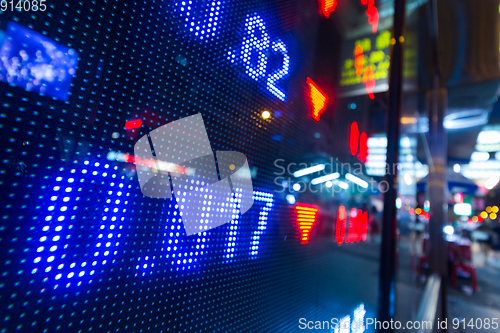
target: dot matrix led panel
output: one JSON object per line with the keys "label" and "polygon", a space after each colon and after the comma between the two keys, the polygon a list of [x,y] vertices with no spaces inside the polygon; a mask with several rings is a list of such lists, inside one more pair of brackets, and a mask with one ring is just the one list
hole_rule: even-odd
{"label": "dot matrix led panel", "polygon": [[[10,21],[78,54],[76,71],[65,87],[68,96],[52,96],[19,84],[0,82],[1,211],[0,234],[0,332],[166,332],[265,332],[297,330],[299,317],[344,316],[364,300],[330,298],[326,307],[315,307],[321,276],[320,244],[311,241],[305,248],[295,236],[294,216],[283,195],[275,192],[273,161],[277,158],[289,158],[308,151],[313,136],[303,137],[303,122],[308,120],[307,106],[303,99],[303,85],[313,65],[317,19],[317,2],[288,1],[98,1],[47,1],[45,11],[21,12],[0,12],[0,30],[6,31]],[[217,228],[187,237],[175,199],[151,199],[142,194],[134,164],[113,157],[116,153],[133,155],[134,144],[156,128],[196,113],[202,114],[213,151],[237,151],[246,155],[252,175],[254,204],[246,213]],[[266,120],[260,116],[265,109],[273,115]]]}

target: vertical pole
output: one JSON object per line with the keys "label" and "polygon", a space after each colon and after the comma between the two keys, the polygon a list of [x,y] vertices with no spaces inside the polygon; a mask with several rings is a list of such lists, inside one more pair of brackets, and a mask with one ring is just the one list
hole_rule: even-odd
{"label": "vertical pole", "polygon": [[429,194],[430,208],[429,233],[429,266],[431,272],[441,276],[440,301],[440,306],[436,315],[442,320],[446,317],[446,306],[447,302],[446,295],[447,273],[447,248],[442,231],[447,219],[447,142],[447,134],[444,128],[443,123],[447,107],[447,89],[442,85],[440,71],[438,49],[438,23],[437,0],[431,0],[428,9],[432,58],[432,65],[433,89],[427,92],[427,106],[429,122],[429,128],[428,139],[432,161],[432,165],[429,169],[428,182],[428,186],[427,190]]}
{"label": "vertical pole", "polygon": [[[387,118],[387,164],[389,167],[385,179],[387,181],[388,187],[384,197],[384,203],[380,262],[378,308],[378,314],[377,319],[381,321],[389,321],[394,318],[395,309],[396,249],[397,242],[396,235],[397,228],[396,211],[397,185],[397,168],[399,148],[399,137],[402,91],[402,73],[404,33],[406,0],[394,0],[393,36],[391,40],[392,45],[390,60],[389,85],[389,108]],[[385,331],[393,331],[390,329]]]}

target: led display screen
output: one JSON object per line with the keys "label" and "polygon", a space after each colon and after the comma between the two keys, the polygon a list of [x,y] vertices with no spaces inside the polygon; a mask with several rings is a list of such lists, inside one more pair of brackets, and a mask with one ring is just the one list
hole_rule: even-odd
{"label": "led display screen", "polygon": [[[0,12],[0,114],[2,162],[0,169],[1,202],[0,237],[0,332],[277,332],[300,331],[300,319],[358,318],[375,313],[374,286],[353,293],[349,286],[362,260],[331,251],[344,241],[344,248],[366,239],[366,209],[354,202],[326,205],[311,194],[303,194],[300,204],[286,182],[276,182],[276,159],[299,162],[302,157],[318,150],[319,134],[344,143],[348,133],[324,130],[322,121],[333,113],[333,99],[325,85],[313,83],[319,20],[318,4],[313,1],[154,0],[138,1],[103,0],[79,1],[28,1],[30,10],[9,5]],[[349,184],[330,177],[327,196]],[[288,166],[288,178],[299,168]],[[369,285],[375,285],[375,274],[369,274]],[[337,278],[345,284],[332,283]]]}

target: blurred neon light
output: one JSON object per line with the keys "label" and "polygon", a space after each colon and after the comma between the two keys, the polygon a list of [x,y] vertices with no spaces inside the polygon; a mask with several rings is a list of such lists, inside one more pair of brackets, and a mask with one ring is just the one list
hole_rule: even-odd
{"label": "blurred neon light", "polygon": [[348,172],[345,176],[346,179],[364,188],[368,188],[368,183],[360,178],[349,173]]}
{"label": "blurred neon light", "polygon": [[364,82],[366,86],[366,90],[370,99],[374,99],[374,95],[373,91],[376,85],[375,74],[372,69],[371,66],[367,66],[364,73],[362,81],[363,84]]}
{"label": "blurred neon light", "polygon": [[318,165],[313,166],[303,169],[299,170],[293,173],[294,178],[295,177],[299,177],[313,173],[324,170],[325,169],[325,165],[324,164],[320,164]]}
{"label": "blurred neon light", "polygon": [[[368,22],[372,27],[372,32],[376,34],[377,30],[379,19],[379,14],[377,9],[375,6],[375,0],[368,0],[368,6],[366,12],[367,17],[368,15]],[[365,2],[367,1],[365,0],[361,0]]]}
{"label": "blurred neon light", "polygon": [[339,245],[343,243],[345,238],[346,223],[347,213],[346,215],[346,210],[344,206],[340,206],[338,212],[337,211],[336,230],[336,241]]}
{"label": "blurred neon light", "polygon": [[464,203],[457,203],[459,204],[455,204],[453,210],[456,215],[465,216],[470,216],[472,213],[472,208],[470,204]]}
{"label": "blurred neon light", "polygon": [[349,136],[349,143],[350,151],[353,156],[358,152],[359,144],[359,131],[357,122],[353,122],[350,127]]}
{"label": "blurred neon light", "polygon": [[57,43],[50,39],[40,34],[14,22],[9,22],[7,27],[6,36],[3,44],[0,49],[0,81],[4,81],[13,86],[21,87],[27,91],[31,91],[36,92],[42,95],[47,95],[63,101],[68,99],[72,78],[76,73],[76,69],[78,62],[78,55],[76,51],[72,49]]}
{"label": "blurred neon light", "polygon": [[499,182],[499,178],[495,176],[488,179],[485,184],[485,187],[489,190],[493,189],[498,183]]}
{"label": "blurred neon light", "polygon": [[495,144],[500,143],[500,132],[499,132],[495,130],[490,130],[484,131],[484,130],[479,133],[477,140],[477,144]]}
{"label": "blurred neon light", "polygon": [[485,161],[489,160],[490,156],[491,155],[487,152],[476,152],[478,151],[471,153],[471,160],[474,161]]}
{"label": "blurred neon light", "polygon": [[363,73],[364,62],[364,58],[363,49],[361,45],[357,45],[355,48],[354,55],[355,53],[355,58],[354,65],[356,70],[356,74],[357,76],[361,76]]}
{"label": "blurred neon light", "polygon": [[488,123],[489,117],[488,111],[480,109],[474,109],[476,110],[471,110],[456,112],[448,115],[444,117],[443,126],[447,129],[460,129],[474,127],[484,125]]}
{"label": "blurred neon light", "polygon": [[114,161],[130,163],[149,168],[156,170],[167,172],[173,172],[181,174],[191,175],[195,174],[195,168],[188,168],[172,163],[166,162],[150,159],[145,159],[131,155],[126,153],[116,152],[111,151],[107,155],[107,159],[110,161]]}
{"label": "blurred neon light", "polygon": [[326,109],[327,103],[328,105],[329,100],[328,96],[321,90],[313,80],[308,77],[306,81],[308,86],[308,95],[311,109],[311,113],[314,120],[319,121],[321,115]]}
{"label": "blurred neon light", "polygon": [[337,172],[330,174],[313,179],[311,182],[312,185],[316,185],[325,182],[335,179],[339,178],[340,174]]}
{"label": "blurred neon light", "polygon": [[296,224],[299,231],[300,236],[301,244],[308,244],[310,237],[310,232],[316,222],[317,212],[318,214],[319,209],[317,206],[299,203],[295,206],[296,220]]}
{"label": "blurred neon light", "polygon": [[346,190],[349,188],[349,185],[346,183],[342,181],[339,181],[338,184],[339,187]]}
{"label": "blurred neon light", "polygon": [[[349,243],[364,241],[366,241],[367,234],[367,230],[368,212],[360,209],[352,208],[349,214],[347,214],[345,206],[340,206],[337,213],[336,228],[336,241],[339,246],[344,242]],[[348,234],[346,238],[346,228],[348,224]]]}
{"label": "blurred neon light", "polygon": [[320,8],[321,8],[320,12],[325,18],[329,18],[330,14],[330,13],[334,12],[337,5],[337,0],[320,0]]}
{"label": "blurred neon light", "polygon": [[143,123],[141,119],[133,119],[135,120],[130,120],[126,121],[124,128],[125,130],[129,130],[136,129],[141,127]]}
{"label": "blurred neon light", "polygon": [[364,132],[362,132],[360,136],[359,145],[359,149],[357,157],[361,162],[366,163],[367,159],[368,150],[367,143],[368,137],[367,139],[367,134]]}

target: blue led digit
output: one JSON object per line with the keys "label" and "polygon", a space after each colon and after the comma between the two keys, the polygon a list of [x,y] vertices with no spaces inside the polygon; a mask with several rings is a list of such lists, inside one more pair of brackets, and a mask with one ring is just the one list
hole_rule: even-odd
{"label": "blue led digit", "polygon": [[[254,191],[253,196],[256,205],[258,202],[260,207],[257,228],[252,231],[250,239],[249,254],[251,258],[255,259],[259,252],[260,237],[263,235],[267,227],[268,215],[273,206],[273,194],[258,191]],[[228,236],[226,237],[226,241],[224,253],[224,258],[229,261],[235,257],[235,250],[238,243],[237,238],[239,233],[238,226],[240,215],[229,223]]]}
{"label": "blue led digit", "polygon": [[269,193],[260,192],[254,191],[254,199],[257,201],[262,201],[266,204],[260,207],[258,226],[257,229],[253,231],[251,238],[250,246],[249,251],[251,258],[255,258],[258,254],[259,249],[260,237],[263,234],[267,227],[268,215],[273,205],[273,195]]}
{"label": "blue led digit", "polygon": [[[243,40],[240,56],[245,66],[247,75],[256,81],[265,76],[267,64],[267,57],[265,53],[268,49],[270,45],[270,39],[266,29],[265,21],[256,13],[252,16],[248,15],[245,22],[245,28],[246,34]],[[257,62],[254,66],[252,59],[252,54],[254,50],[258,52]],[[256,29],[260,30],[260,39],[256,33]]]}
{"label": "blue led digit", "polygon": [[223,7],[221,1],[195,1],[194,6],[192,0],[184,1],[177,2],[181,15],[184,20],[184,27],[201,40],[207,40],[210,38],[215,36],[219,26],[220,26],[219,17],[221,16]]}
{"label": "blue led digit", "polygon": [[267,81],[267,89],[278,98],[282,101],[286,101],[286,95],[283,90],[276,86],[276,82],[289,74],[290,59],[286,45],[283,41],[279,39],[273,42],[272,47],[273,52],[280,53],[283,55],[283,59],[282,68],[277,70],[269,75]]}
{"label": "blue led digit", "polygon": [[229,234],[226,240],[225,255],[226,259],[230,259],[234,258],[235,252],[234,254],[235,249],[237,236],[238,232],[238,225],[240,214],[239,216],[240,211],[240,209],[239,211],[241,199],[239,199],[235,198],[234,200],[236,203],[236,211],[234,212],[237,217],[230,221],[229,226]]}
{"label": "blue led digit", "polygon": [[[126,177],[118,173],[118,167],[96,162],[92,164],[86,160],[80,174],[73,168],[66,177],[59,176],[55,178],[55,182],[45,218],[45,226],[41,229],[44,233],[37,245],[37,257],[32,261],[46,273],[50,273],[56,281],[54,289],[58,288],[60,283],[67,288],[74,284],[78,286],[82,285],[84,279],[92,283],[92,277],[99,268],[109,263],[114,264],[118,255],[122,230],[127,216],[127,206],[129,202],[131,184],[126,186]],[[75,235],[79,228],[74,228],[73,222],[80,224],[92,217],[99,217],[101,221],[95,236],[90,233],[89,238],[95,238],[95,247],[92,251],[91,258],[86,259],[80,258],[76,259],[69,254],[73,252],[81,245],[78,241],[80,235]],[[92,187],[99,181],[108,186],[107,196],[102,210],[98,216],[90,216],[87,209],[90,202],[81,199],[80,195],[88,196],[91,192],[83,191],[83,183],[87,182],[86,188]],[[31,272],[35,274],[39,268],[34,268]],[[60,168],[59,172],[64,175],[64,168]],[[91,170],[92,177],[88,175]]]}

